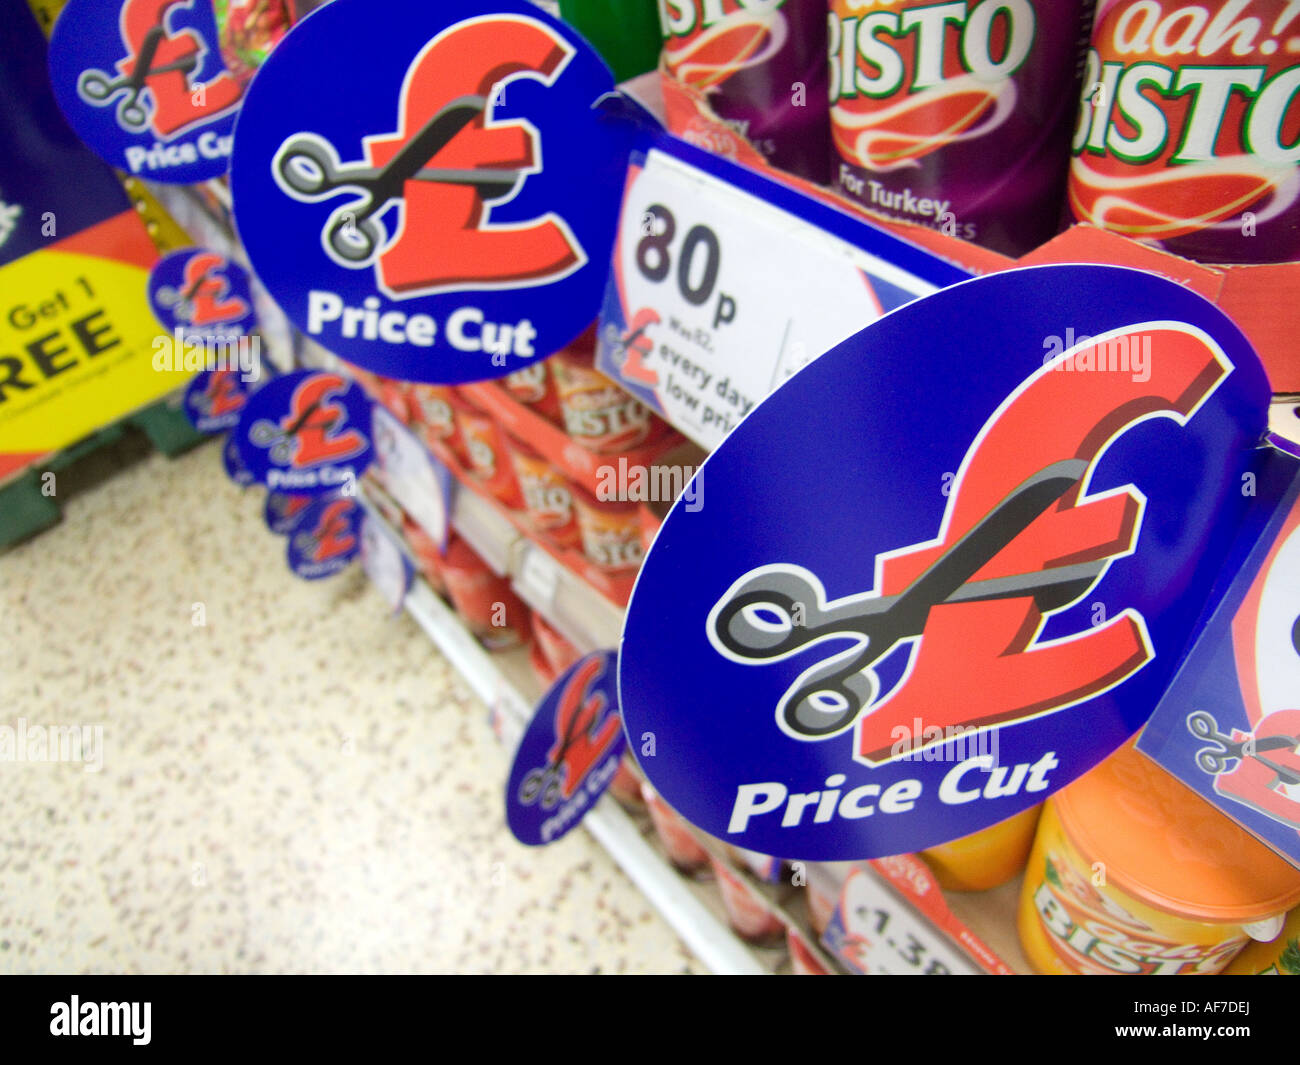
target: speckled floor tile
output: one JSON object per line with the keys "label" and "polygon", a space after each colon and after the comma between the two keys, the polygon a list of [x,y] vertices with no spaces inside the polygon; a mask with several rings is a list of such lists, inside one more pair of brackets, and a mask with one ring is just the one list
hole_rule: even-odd
{"label": "speckled floor tile", "polygon": [[103,766],[0,762],[0,972],[699,972],[702,968],[607,855],[582,831],[541,850],[518,846],[504,827],[500,800],[507,758],[488,728],[485,711],[412,621],[392,616],[356,568],[328,582],[300,582],[283,566],[284,543],[261,525],[262,492],[227,483],[214,445],[171,461],[127,445],[95,458],[106,475],[69,497],[64,524],[0,556],[0,724],[103,726]]}

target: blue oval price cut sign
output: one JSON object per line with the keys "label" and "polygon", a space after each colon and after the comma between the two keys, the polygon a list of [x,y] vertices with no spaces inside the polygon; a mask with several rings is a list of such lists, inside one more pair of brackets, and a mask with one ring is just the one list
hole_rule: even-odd
{"label": "blue oval price cut sign", "polygon": [[332,576],[344,569],[361,552],[361,526],[365,511],[353,498],[334,496],[315,500],[303,511],[288,538],[287,557],[289,567],[297,576],[310,580],[321,579]]}
{"label": "blue oval price cut sign", "polygon": [[514,836],[525,845],[538,846],[554,842],[576,827],[604,792],[616,773],[625,745],[617,698],[615,653],[596,652],[580,659],[559,678],[539,705],[518,746],[506,790],[507,823]]}
{"label": "blue oval price cut sign", "polygon": [[[222,462],[224,471],[230,480],[242,488],[254,483],[255,479],[244,463],[240,455],[238,444],[236,437],[232,434],[227,436],[222,445]],[[187,404],[187,414],[189,409]]]}
{"label": "blue oval price cut sign", "polygon": [[1213,304],[1166,279],[1117,266],[1051,266],[1005,272],[962,283],[896,310],[806,366],[752,412],[703,464],[703,499],[672,509],[640,574],[627,614],[620,657],[621,706],[630,735],[654,734],[656,754],[640,765],[664,799],[705,832],[749,850],[811,860],[857,860],[913,852],[975,832],[1039,803],[1117,748],[1145,722],[1173,674],[1251,500],[1241,489],[1266,421],[1268,387],[1258,360],[1240,332]]}
{"label": "blue oval price cut sign", "polygon": [[51,82],[59,107],[78,136],[107,163],[134,176],[165,183],[193,183],[220,176],[229,168],[233,128],[244,90],[227,69],[219,45],[211,0],[69,0],[57,19],[51,35],[49,59]]}
{"label": "blue oval price cut sign", "polygon": [[235,428],[250,394],[250,388],[237,369],[204,370],[192,378],[185,391],[183,409],[189,421],[200,432],[214,434]]}
{"label": "blue oval price cut sign", "polygon": [[277,377],[258,390],[246,403],[235,433],[242,459],[257,481],[271,489],[294,494],[317,495],[338,492],[356,494],[357,480],[373,459],[371,439],[371,402],[356,383],[338,373],[304,370]]}
{"label": "blue oval price cut sign", "polygon": [[245,336],[253,330],[256,320],[247,270],[222,253],[204,248],[192,247],[172,251],[157,261],[150,272],[147,288],[149,302],[156,319],[180,341],[191,340],[208,341],[214,355],[230,354],[223,345]]}
{"label": "blue oval price cut sign", "polygon": [[[503,376],[564,347],[588,327],[599,309],[613,243],[628,153],[629,125],[593,104],[613,88],[612,76],[594,51],[568,27],[525,1],[335,0],[295,28],[267,59],[250,88],[235,140],[231,188],[240,235],[258,277],[298,327],[333,353],[372,372],[408,381],[456,383]],[[364,62],[337,63],[338,56],[364,57]]]}

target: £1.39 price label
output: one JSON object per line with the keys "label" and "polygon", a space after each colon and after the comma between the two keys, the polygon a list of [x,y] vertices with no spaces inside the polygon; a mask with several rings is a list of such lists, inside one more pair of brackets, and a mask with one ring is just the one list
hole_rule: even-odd
{"label": "\u00a31.39 price label", "polygon": [[804,365],[884,313],[935,287],[735,186],[657,148],[630,169],[615,254],[615,268],[605,299],[599,335],[599,366],[701,445],[712,449],[760,400]]}
{"label": "\u00a31.39 price label", "polygon": [[859,869],[850,873],[843,886],[839,903],[824,936],[824,944],[850,968],[862,974],[909,975],[968,975],[977,973],[978,969],[907,905],[899,899],[872,873]]}

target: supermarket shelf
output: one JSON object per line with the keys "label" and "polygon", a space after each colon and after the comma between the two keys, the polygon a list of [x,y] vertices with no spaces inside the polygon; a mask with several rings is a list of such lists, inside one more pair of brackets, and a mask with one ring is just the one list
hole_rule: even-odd
{"label": "supermarket shelf", "polygon": [[[607,795],[584,820],[583,824],[672,926],[692,952],[716,974],[760,975],[772,971],[732,934],[717,914],[709,909],[693,889],[655,851],[628,816]],[[517,660],[505,668],[475,641],[453,612],[423,581],[417,581],[408,594],[404,605],[474,691],[500,717],[502,738],[509,738],[515,731],[510,722],[521,727],[531,714],[532,704],[507,672],[518,674]]]}
{"label": "supermarket shelf", "polygon": [[579,577],[557,562],[544,550],[522,537],[517,545],[510,571],[513,586],[525,603],[542,615],[553,627],[582,653],[617,648],[621,637],[624,614]]}
{"label": "supermarket shelf", "polygon": [[455,494],[451,512],[451,526],[499,576],[513,576],[521,535],[516,528],[494,504],[457,483],[453,490]]}
{"label": "supermarket shelf", "polygon": [[[497,504],[456,481],[450,517],[451,528],[500,576],[508,577],[519,596],[582,653],[615,648],[620,641],[624,612],[522,533]],[[367,491],[374,493],[376,486],[367,485]]]}
{"label": "supermarket shelf", "polygon": [[[674,870],[645,818],[639,823],[607,796],[583,822],[703,962],[716,972],[771,973],[783,970],[785,950],[747,946],[730,931],[716,886],[711,880],[697,881]],[[501,575],[510,577],[520,596],[583,653],[617,646],[623,613],[523,535],[494,502],[458,483],[451,516],[452,527]],[[453,611],[421,580],[416,581],[404,604],[490,711],[494,730],[501,742],[514,747],[541,693],[525,652],[489,653],[468,632]],[[1017,973],[1029,972],[1014,929],[1020,879],[992,891],[968,894],[943,892],[952,914]],[[770,885],[759,884],[744,869],[736,871],[768,899],[772,909],[817,942],[801,905],[777,898]],[[361,500],[379,517],[396,505],[382,499],[382,489],[366,481]],[[695,832],[704,849],[722,858],[718,843]]]}

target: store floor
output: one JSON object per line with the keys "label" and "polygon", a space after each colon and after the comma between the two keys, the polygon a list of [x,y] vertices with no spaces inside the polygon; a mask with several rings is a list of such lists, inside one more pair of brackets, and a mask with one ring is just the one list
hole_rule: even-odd
{"label": "store floor", "polygon": [[[284,541],[264,529],[261,491],[228,483],[213,444],[171,461],[129,443],[93,457],[56,487],[67,500],[64,524],[0,556],[0,722],[33,746],[36,726],[88,726],[82,763],[18,762],[12,745],[0,767],[0,972],[695,972],[702,968],[609,857],[581,829],[547,849],[524,848],[504,828],[501,798],[508,758],[488,727],[485,710],[408,616],[393,618],[357,566],[328,582],[302,582],[284,567]],[[92,738],[102,725],[102,767]]]}

